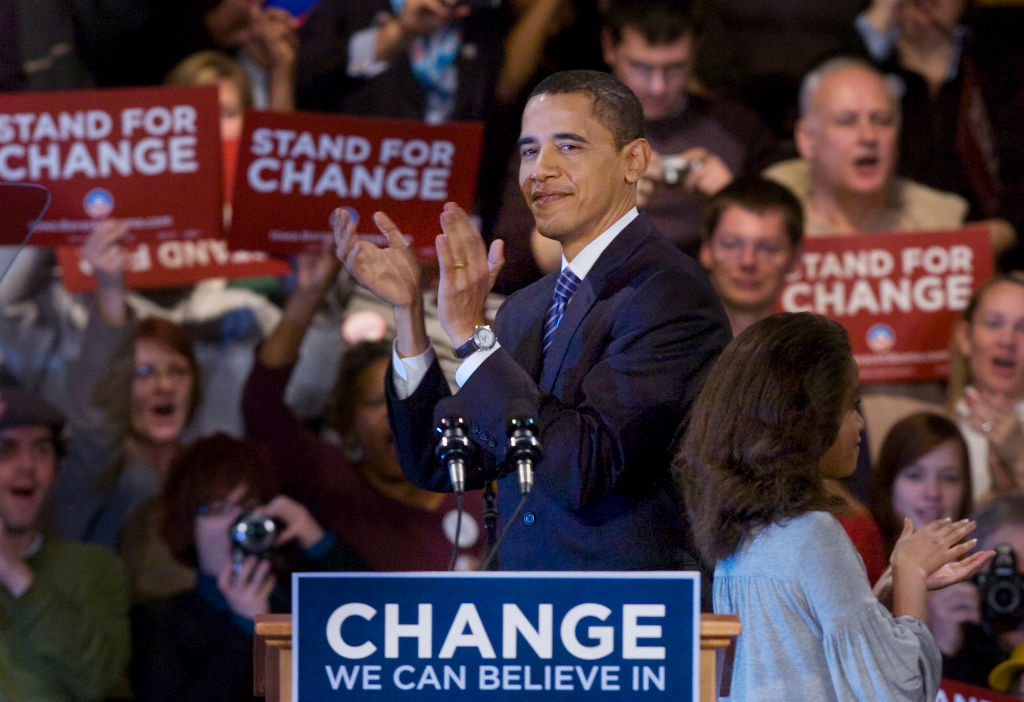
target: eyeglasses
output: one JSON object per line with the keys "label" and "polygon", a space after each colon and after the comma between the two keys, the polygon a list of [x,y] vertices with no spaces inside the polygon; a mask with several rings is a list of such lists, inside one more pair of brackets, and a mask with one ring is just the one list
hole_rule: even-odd
{"label": "eyeglasses", "polygon": [[161,369],[149,364],[139,364],[134,370],[134,378],[141,383],[150,384],[155,383],[158,378],[165,377],[173,383],[178,384],[192,379],[193,375],[192,369],[188,366],[183,364],[171,364],[165,368]]}
{"label": "eyeglasses", "polygon": [[736,260],[741,258],[750,246],[753,250],[754,258],[763,262],[773,260],[787,252],[787,247],[768,240],[759,240],[752,243],[738,238],[726,238],[724,239],[714,239],[711,246],[719,257]]}
{"label": "eyeglasses", "polygon": [[654,64],[626,59],[624,63],[626,71],[637,80],[646,83],[651,81],[655,76],[659,75],[667,82],[677,82],[686,81],[690,74],[690,65],[686,63]]}
{"label": "eyeglasses", "polygon": [[205,505],[201,505],[197,510],[197,515],[202,516],[215,517],[242,512],[251,511],[260,505],[260,501],[254,498],[246,498],[240,503],[224,499],[216,500]]}

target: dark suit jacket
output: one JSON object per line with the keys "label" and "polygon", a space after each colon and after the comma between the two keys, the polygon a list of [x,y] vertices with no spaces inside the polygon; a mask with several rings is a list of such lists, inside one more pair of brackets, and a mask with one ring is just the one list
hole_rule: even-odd
{"label": "dark suit jacket", "polygon": [[[544,456],[536,470],[535,487],[501,548],[501,568],[513,570],[694,568],[696,564],[685,516],[669,467],[677,433],[708,368],[730,338],[728,321],[704,272],[656,231],[650,221],[640,214],[603,252],[568,304],[545,361],[541,357],[542,324],[557,277],[552,274],[510,296],[497,315],[496,330],[501,345],[452,397],[436,362],[414,394],[404,402],[389,396],[389,410],[403,469],[412,482],[432,490],[451,490],[447,474],[434,461],[436,419],[443,415],[463,416],[486,464],[504,461],[507,424],[510,416],[528,414],[537,419]],[[512,514],[520,498],[515,475],[500,479],[498,502],[503,521]]]}

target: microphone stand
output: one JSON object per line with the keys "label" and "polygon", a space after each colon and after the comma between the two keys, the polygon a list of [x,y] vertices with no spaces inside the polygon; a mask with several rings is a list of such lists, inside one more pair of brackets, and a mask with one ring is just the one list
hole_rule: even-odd
{"label": "microphone stand", "polygon": [[[487,544],[487,553],[491,553],[497,542],[498,533],[497,528],[497,522],[499,514],[496,503],[496,496],[495,489],[496,481],[492,480],[488,480],[485,484],[484,495],[483,518]],[[488,565],[488,570],[498,570],[499,566],[496,554]]]}

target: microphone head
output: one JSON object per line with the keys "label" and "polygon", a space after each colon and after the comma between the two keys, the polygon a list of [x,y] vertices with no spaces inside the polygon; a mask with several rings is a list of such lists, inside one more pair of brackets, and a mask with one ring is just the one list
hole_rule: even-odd
{"label": "microphone head", "polygon": [[536,421],[532,416],[520,415],[514,415],[509,420],[507,426],[507,433],[511,435],[518,431],[537,431]]}
{"label": "microphone head", "polygon": [[440,461],[445,462],[456,459],[466,460],[470,456],[471,445],[465,430],[465,423],[462,417],[443,417],[435,430],[438,435],[438,441],[435,451],[436,456]]}
{"label": "microphone head", "polygon": [[467,465],[473,465],[473,447],[465,431],[464,420],[460,417],[443,417],[435,429],[439,436],[437,445],[435,449],[435,455],[440,466],[448,470],[453,489],[461,494],[465,488],[465,474]]}
{"label": "microphone head", "polygon": [[535,464],[542,459],[542,450],[538,435],[539,431],[536,421],[532,416],[516,415],[509,420],[507,429],[508,443],[507,453],[509,458],[514,461],[528,460]]}

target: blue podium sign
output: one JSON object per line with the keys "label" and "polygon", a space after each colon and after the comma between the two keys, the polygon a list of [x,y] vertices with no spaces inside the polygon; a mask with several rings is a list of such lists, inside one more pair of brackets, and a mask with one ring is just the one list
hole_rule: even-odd
{"label": "blue podium sign", "polygon": [[562,699],[627,700],[697,702],[699,687],[699,574],[684,572],[633,572],[625,573],[373,573],[293,574],[293,699],[303,702],[327,700],[426,701],[547,699],[550,694]]}

